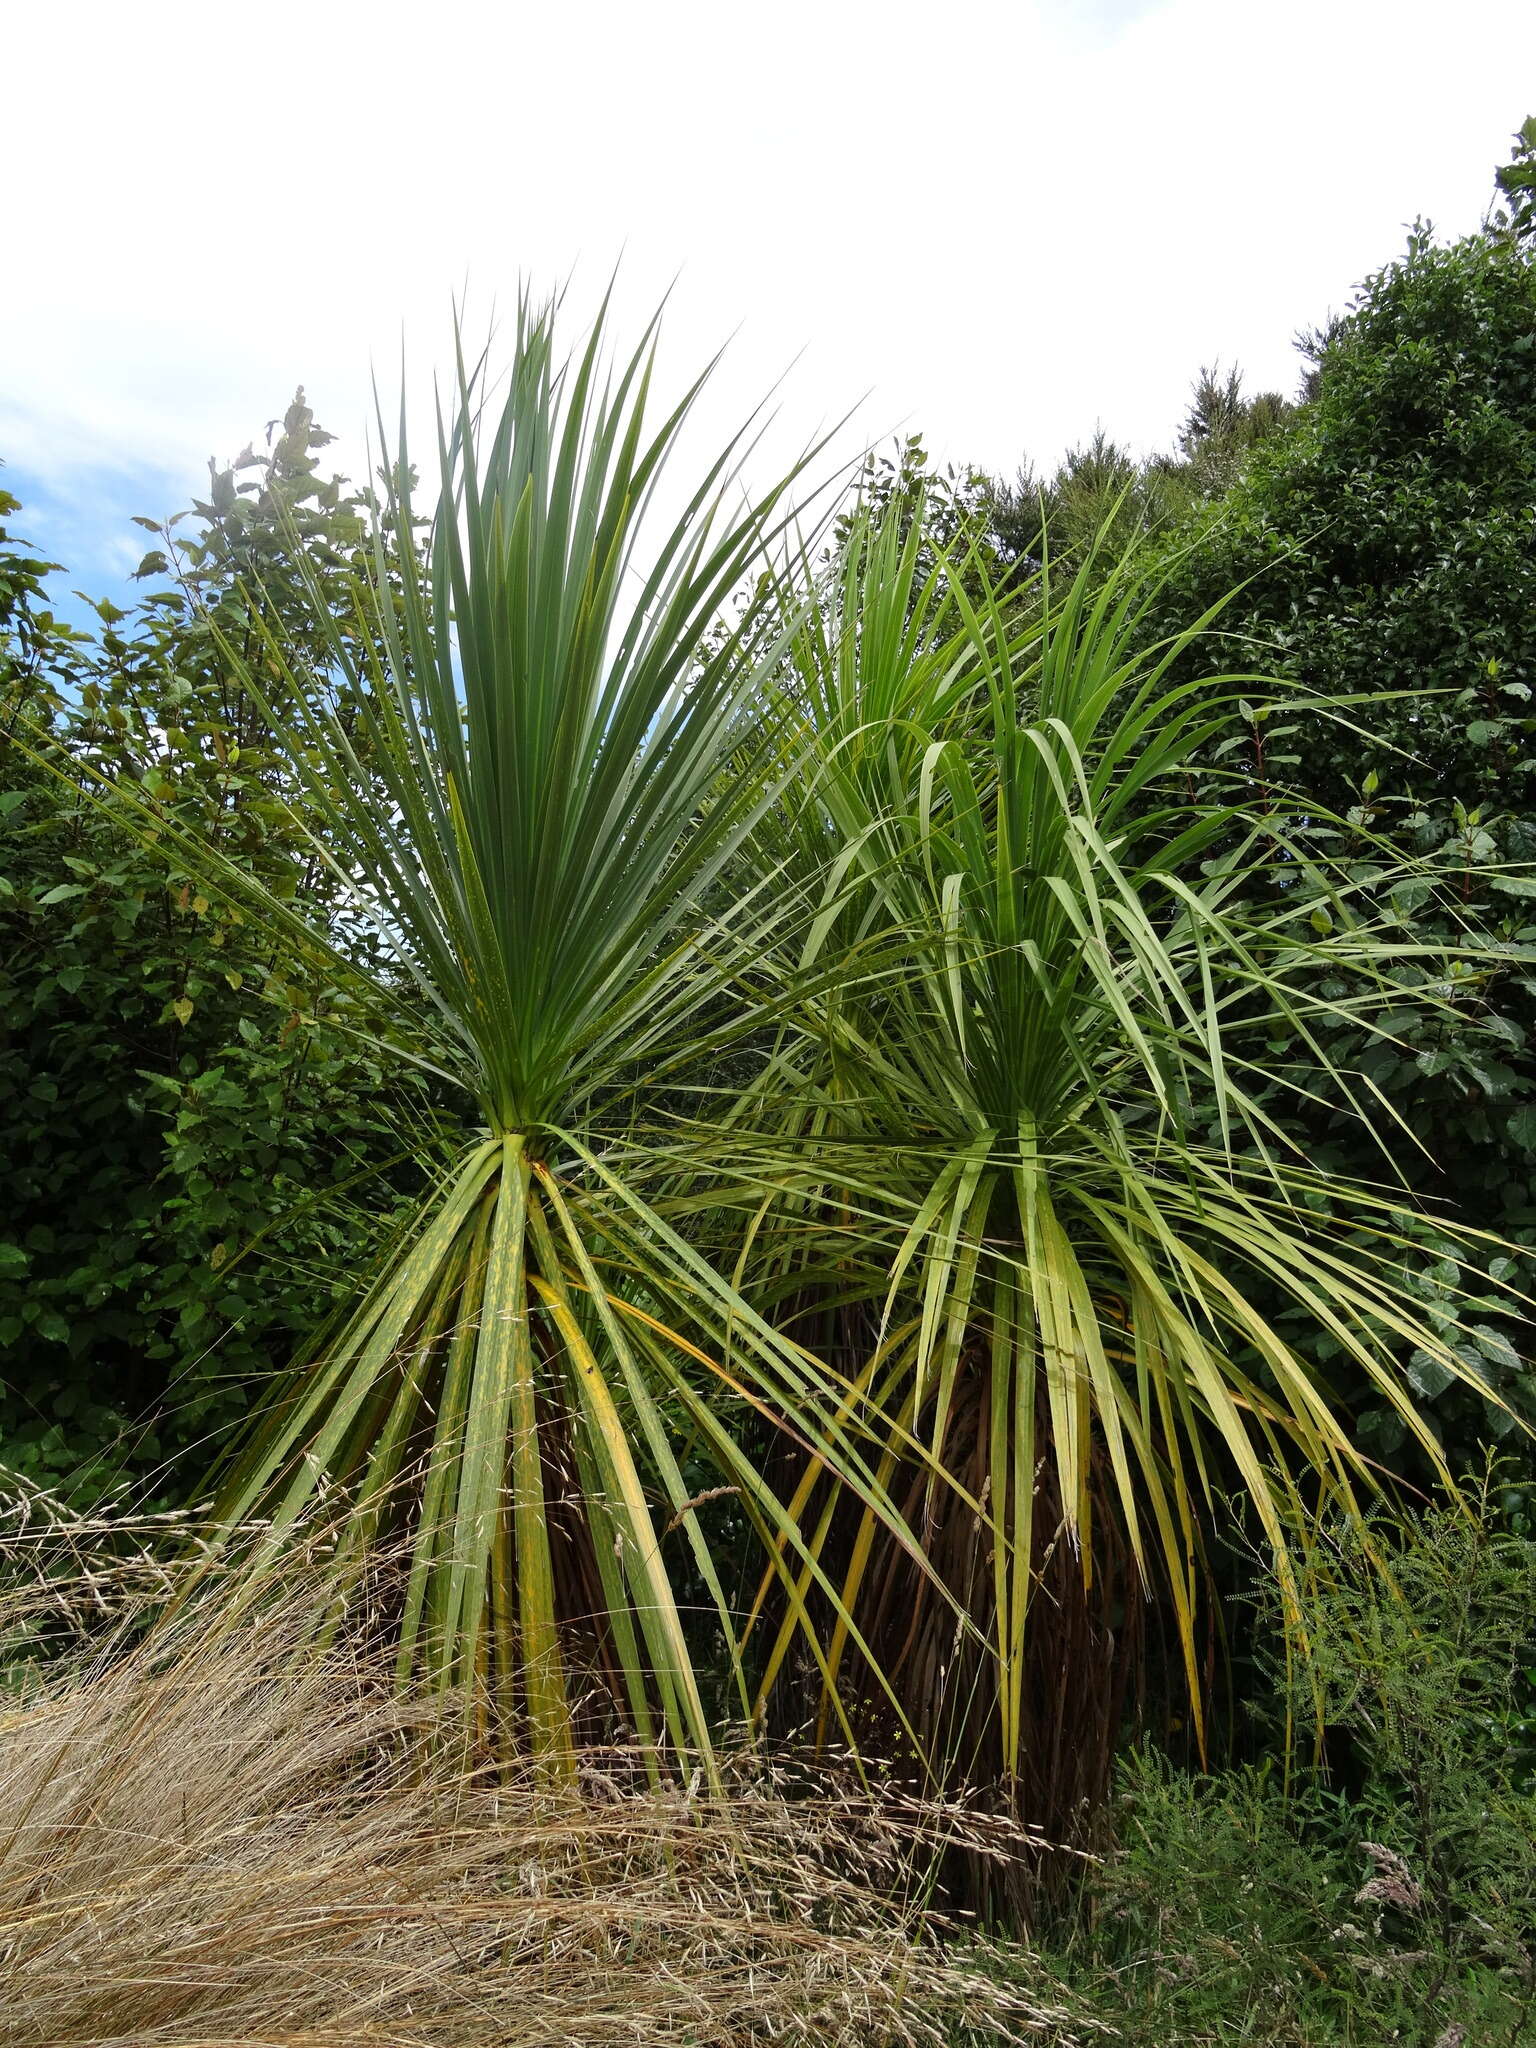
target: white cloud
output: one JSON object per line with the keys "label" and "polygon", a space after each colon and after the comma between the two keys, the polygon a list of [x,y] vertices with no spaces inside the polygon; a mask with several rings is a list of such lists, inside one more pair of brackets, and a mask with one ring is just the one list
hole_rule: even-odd
{"label": "white cloud", "polygon": [[920,424],[939,453],[1007,468],[1103,424],[1144,447],[1168,440],[1194,368],[1218,355],[1264,384],[1295,384],[1291,339],[1401,245],[1403,223],[1422,211],[1453,231],[1475,225],[1536,71],[1536,8],[1527,0],[1043,0],[787,1],[751,9],[693,0],[573,8],[271,0],[256,8],[53,3],[7,21],[7,152],[14,199],[0,342],[0,445],[66,489],[69,474],[107,464],[197,477],[209,452],[232,453],[303,381],[328,425],[362,432],[371,357],[391,387],[403,331],[418,369],[442,358],[450,295],[469,278],[473,306],[510,302],[519,270],[549,282],[576,269],[576,296],[587,303],[623,251],[622,304],[637,312],[679,271],[667,356],[681,370],[737,329],[723,388],[737,405],[804,351],[785,392],[796,437],[867,393],[862,432]]}

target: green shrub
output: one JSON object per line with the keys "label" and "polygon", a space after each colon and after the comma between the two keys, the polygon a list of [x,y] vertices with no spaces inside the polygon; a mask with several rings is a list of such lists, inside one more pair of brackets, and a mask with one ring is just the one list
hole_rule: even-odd
{"label": "green shrub", "polygon": [[193,881],[96,801],[104,786],[125,781],[148,793],[167,823],[194,829],[286,895],[325,900],[329,883],[270,751],[266,708],[234,675],[229,652],[274,624],[286,633],[313,584],[338,608],[347,601],[363,532],[357,499],[318,479],[313,449],[328,440],[297,401],[270,453],[214,475],[210,501],[163,525],[141,571],[154,587],[132,613],[102,602],[95,638],[62,625],[48,604],[46,564],[0,526],[0,1099],[7,1105],[0,1168],[0,1463],[88,1495],[154,1474],[156,1487],[185,1499],[202,1485],[214,1441],[243,1414],[252,1393],[348,1287],[391,1201],[349,1199],[357,1176],[393,1171],[400,1117],[428,1107],[410,1080],[386,1087],[357,1015],[323,973]]}
{"label": "green shrub", "polygon": [[[1113,1814],[1115,1846],[1086,1884],[1064,1960],[1102,2012],[1134,2044],[1246,2041],[1278,2048],[1469,2041],[1518,2048],[1536,2031],[1536,1793],[1532,1770],[1536,1666],[1536,1544],[1506,1527],[1491,1487],[1473,1515],[1445,1507],[1396,1529],[1386,1525],[1321,1543],[1302,1596],[1309,1650],[1276,1669],[1272,1708],[1293,1733],[1292,1770],[1270,1759],[1197,1776],[1143,1751],[1125,1760]],[[1386,1555],[1389,1578],[1370,1564],[1367,1542]]]}
{"label": "green shrub", "polygon": [[[1218,769],[1239,772],[1259,795],[1285,790],[1316,810],[1284,887],[1324,934],[1365,927],[1403,947],[1457,947],[1463,957],[1431,1001],[1411,989],[1418,967],[1405,955],[1403,998],[1374,1034],[1343,1018],[1320,1041],[1372,1110],[1365,1124],[1325,1086],[1308,1117],[1294,1118],[1276,1090],[1265,1094],[1313,1162],[1343,1177],[1402,1178],[1417,1199],[1497,1235],[1479,1259],[1455,1252],[1427,1215],[1412,1282],[1433,1320],[1460,1314],[1471,1330],[1468,1383],[1403,1358],[1453,1463],[1474,1463],[1490,1438],[1519,1451],[1509,1409],[1536,1417],[1529,1320],[1502,1286],[1536,1293],[1536,981],[1531,970],[1536,861],[1536,247],[1499,226],[1445,245],[1416,229],[1404,255],[1364,283],[1346,313],[1313,340],[1312,399],[1251,457],[1226,495],[1170,541],[1165,631],[1241,586],[1219,621],[1232,663],[1349,706],[1327,716],[1276,707],[1286,693],[1255,686],[1245,733],[1225,743]],[[1414,1458],[1400,1421],[1362,1390],[1357,1404],[1362,1448],[1388,1464]],[[1318,1062],[1294,1033],[1276,1032],[1270,1067]],[[1320,1368],[1333,1370],[1328,1348],[1297,1332]]]}

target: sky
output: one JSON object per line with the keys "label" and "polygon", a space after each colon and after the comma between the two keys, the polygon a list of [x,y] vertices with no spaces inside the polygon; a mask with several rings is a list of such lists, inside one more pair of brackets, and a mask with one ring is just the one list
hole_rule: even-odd
{"label": "sky", "polygon": [[1200,364],[1240,365],[1251,388],[1295,389],[1294,335],[1346,305],[1357,281],[1398,253],[1416,216],[1453,235],[1477,226],[1513,130],[1536,106],[1536,0],[882,0],[806,0],[487,5],[451,0],[180,5],[56,0],[6,17],[4,117],[8,260],[0,281],[0,480],[26,504],[16,527],[69,565],[68,584],[115,594],[147,541],[129,515],[175,510],[286,405],[300,381],[354,475],[362,467],[374,376],[393,403],[402,367],[416,408],[447,357],[456,294],[475,333],[513,301],[520,275],[542,288],[564,283],[578,318],[618,267],[617,328],[631,332],[670,286],[663,361],[682,379],[728,341],[704,425],[736,418],[773,387],[778,418],[765,463],[854,411],[841,451],[920,430],[937,458],[1012,473],[1026,456],[1044,463],[1100,425],[1141,452],[1169,445]]}

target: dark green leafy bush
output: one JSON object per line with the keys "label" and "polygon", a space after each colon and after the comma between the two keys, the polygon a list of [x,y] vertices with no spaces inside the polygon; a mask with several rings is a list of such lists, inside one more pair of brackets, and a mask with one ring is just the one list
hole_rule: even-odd
{"label": "dark green leafy bush", "polygon": [[[427,1113],[420,1088],[384,1085],[357,1003],[232,906],[209,899],[152,841],[156,818],[194,830],[286,894],[331,900],[335,891],[265,743],[268,708],[237,683],[226,645],[258,646],[263,627],[289,634],[310,586],[345,606],[363,533],[357,499],[318,479],[312,449],[327,440],[296,401],[270,454],[216,475],[188,533],[168,521],[141,573],[172,578],[131,613],[102,602],[95,640],[62,626],[46,603],[46,564],[0,534],[0,1098],[6,1102],[0,1192],[0,1461],[42,1480],[92,1491],[176,1461],[169,1488],[183,1498],[202,1483],[211,1443],[245,1411],[253,1384],[269,1375],[348,1288],[390,1201],[348,1199],[359,1175],[410,1181],[400,1123]],[[131,834],[96,801],[104,781],[138,791],[145,833]]]}
{"label": "dark green leafy bush", "polygon": [[[1252,455],[1229,492],[1170,546],[1169,625],[1243,585],[1221,620],[1233,665],[1300,686],[1296,703],[1256,685],[1246,739],[1216,764],[1260,791],[1283,788],[1316,809],[1288,888],[1322,935],[1353,921],[1407,948],[1455,949],[1462,956],[1426,1001],[1419,964],[1404,962],[1404,998],[1368,1032],[1343,1022],[1323,1040],[1332,1059],[1357,1076],[1375,1134],[1322,1100],[1291,1128],[1319,1166],[1400,1185],[1426,1208],[1413,1284],[1435,1316],[1476,1326],[1467,1357],[1491,1398],[1429,1369],[1418,1389],[1454,1461],[1473,1462],[1490,1435],[1514,1452],[1523,1441],[1513,1417],[1536,1415],[1528,1308],[1509,1293],[1536,1294],[1536,973],[1536,398],[1536,254],[1521,236],[1498,224],[1446,247],[1417,230],[1404,257],[1365,283],[1348,312],[1315,340],[1311,401]],[[1406,1450],[1398,1421],[1366,1400],[1359,1415],[1362,1446],[1390,1463]],[[1437,1208],[1513,1243],[1453,1256],[1432,1218]],[[1310,1056],[1283,1031],[1271,1049],[1276,1066]],[[1344,702],[1328,717],[1296,708],[1308,694]]]}

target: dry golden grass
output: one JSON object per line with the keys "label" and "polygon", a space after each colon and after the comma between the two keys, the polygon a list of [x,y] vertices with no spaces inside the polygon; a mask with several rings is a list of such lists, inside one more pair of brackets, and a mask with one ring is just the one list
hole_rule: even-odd
{"label": "dry golden grass", "polygon": [[[225,1589],[143,1640],[137,1617],[164,1585],[148,1533],[61,1525],[13,1497],[10,1532],[0,1531],[0,1665],[11,1662],[0,1718],[0,2048],[321,2048],[553,2048],[553,2043],[718,2048],[753,2042],[912,2044],[957,2038],[1067,2039],[1057,1999],[1006,1988],[974,1943],[946,1952],[911,1898],[912,1814],[826,1790],[788,1796],[757,1766],[722,1800],[632,1788],[627,1770],[588,1768],[580,1796],[452,1767],[454,1748],[430,1707],[393,1697],[363,1654],[300,1655],[314,1592],[301,1566],[276,1596],[241,1604]],[[44,1629],[56,1638],[51,1659],[21,1653]],[[953,1825],[953,1815],[916,1815],[918,1829]]]}

